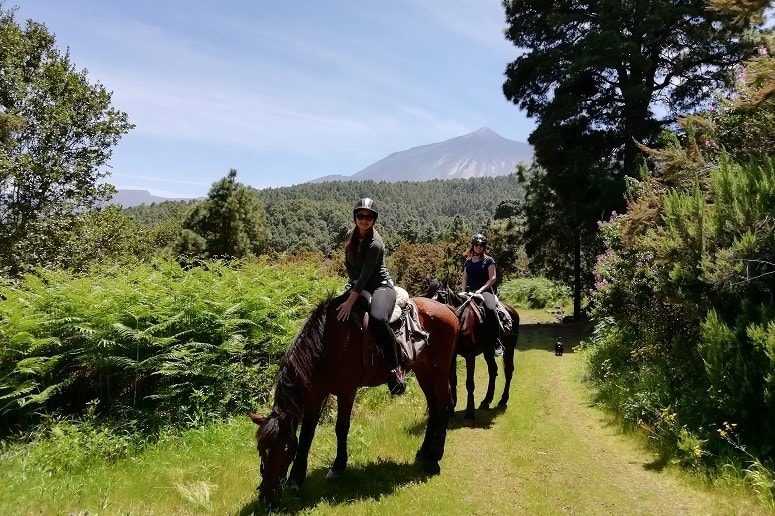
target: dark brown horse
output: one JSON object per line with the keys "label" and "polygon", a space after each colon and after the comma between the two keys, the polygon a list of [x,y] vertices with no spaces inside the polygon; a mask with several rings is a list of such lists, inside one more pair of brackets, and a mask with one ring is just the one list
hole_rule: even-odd
{"label": "dark brown horse", "polygon": [[[346,299],[342,296],[320,304],[309,317],[285,354],[278,375],[273,408],[268,416],[249,415],[259,427],[256,435],[262,481],[259,487],[259,499],[270,504],[278,500],[289,466],[293,463],[287,482],[288,487],[299,489],[305,479],[309,451],[322,409],[329,395],[336,395],[338,412],[336,421],[337,453],[327,477],[332,478],[340,476],[347,466],[347,440],[353,403],[358,387],[385,384],[388,378],[387,369],[370,336],[365,339],[361,324],[352,316],[349,321],[337,321],[336,308]],[[428,472],[434,474],[440,472],[439,461],[443,455],[451,402],[449,375],[459,323],[454,313],[445,305],[426,298],[415,298],[421,325],[429,334],[428,346],[409,367],[414,373],[427,401],[428,420],[424,439],[416,455],[417,462]],[[365,301],[359,298],[353,313],[364,313]],[[296,432],[300,423],[301,429],[297,439]]]}
{"label": "dark brown horse", "polygon": [[[456,293],[445,284],[435,279],[428,279],[428,290],[424,296],[443,302],[455,310],[460,320],[460,329],[456,344],[456,355],[465,358],[466,372],[467,403],[464,415],[464,424],[471,425],[475,422],[474,379],[476,356],[482,353],[487,365],[489,377],[488,386],[485,396],[478,409],[488,409],[493,400],[497,373],[497,365],[494,354],[493,337],[489,334],[485,323],[477,313],[476,300]],[[500,334],[504,350],[503,359],[505,382],[504,389],[498,406],[506,409],[509,398],[509,391],[514,369],[514,354],[519,334],[519,316],[516,310],[501,301],[512,319],[512,331]],[[454,409],[457,399],[457,381],[456,366],[450,368],[450,382]]]}

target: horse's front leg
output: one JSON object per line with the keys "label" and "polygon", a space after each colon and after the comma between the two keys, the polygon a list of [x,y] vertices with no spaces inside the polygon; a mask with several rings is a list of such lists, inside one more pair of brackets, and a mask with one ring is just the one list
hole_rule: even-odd
{"label": "horse's front leg", "polygon": [[346,468],[348,459],[347,445],[347,441],[350,425],[351,416],[356,390],[354,389],[350,392],[337,395],[337,401],[338,407],[336,424],[335,429],[337,440],[337,453],[334,462],[327,475],[328,480],[340,477]]}
{"label": "horse's front leg", "polygon": [[308,466],[308,458],[309,452],[316,428],[318,424],[324,401],[320,400],[305,410],[302,422],[296,454],[293,463],[289,476],[288,485],[291,489],[297,489],[301,487],[305,479]]}
{"label": "horse's front leg", "polygon": [[483,354],[488,370],[488,386],[485,397],[480,404],[479,409],[489,409],[490,404],[493,400],[495,388],[495,383],[497,376],[497,365],[496,360],[492,351],[488,349]]}
{"label": "horse's front leg", "polygon": [[466,370],[466,378],[467,402],[464,417],[464,424],[469,426],[474,424],[475,417],[475,408],[474,397],[475,381],[474,377],[475,373],[475,356],[465,356]]}

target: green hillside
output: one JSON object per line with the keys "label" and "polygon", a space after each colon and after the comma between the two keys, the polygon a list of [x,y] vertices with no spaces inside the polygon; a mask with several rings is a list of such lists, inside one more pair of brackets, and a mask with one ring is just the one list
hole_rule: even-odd
{"label": "green hillside", "polygon": [[[395,247],[398,241],[431,242],[450,229],[456,217],[460,217],[460,224],[471,229],[479,229],[493,216],[499,204],[505,200],[522,199],[523,192],[515,173],[505,176],[452,180],[436,180],[425,182],[330,182],[301,184],[287,187],[256,190],[264,204],[271,233],[270,248],[278,252],[319,250],[327,253],[338,246],[351,223],[350,214],[354,202],[361,197],[370,197],[376,200],[380,209],[379,228],[390,247]],[[165,202],[153,205],[127,208],[126,212],[136,220],[146,224],[167,219],[175,213],[174,206],[186,203]]]}

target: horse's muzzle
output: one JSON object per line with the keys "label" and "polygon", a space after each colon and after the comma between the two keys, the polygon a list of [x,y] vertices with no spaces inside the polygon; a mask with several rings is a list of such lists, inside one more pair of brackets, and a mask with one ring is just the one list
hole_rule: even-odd
{"label": "horse's muzzle", "polygon": [[278,503],[282,495],[283,483],[281,482],[270,484],[263,482],[258,486],[259,496],[259,501],[266,506],[272,506]]}

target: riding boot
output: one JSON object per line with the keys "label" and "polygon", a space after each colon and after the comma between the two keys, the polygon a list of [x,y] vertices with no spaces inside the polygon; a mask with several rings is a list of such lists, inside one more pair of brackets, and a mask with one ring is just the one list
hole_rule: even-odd
{"label": "riding boot", "polygon": [[492,338],[493,346],[495,355],[499,356],[503,354],[503,348],[500,339],[500,325],[498,320],[498,316],[495,310],[488,310],[486,312],[486,323],[488,330],[488,332]]}
{"label": "riding boot", "polygon": [[389,369],[388,386],[390,393],[395,395],[402,394],[405,390],[405,377],[404,372],[398,362],[395,336],[393,332],[386,323],[374,320],[370,323],[374,335],[381,348],[385,362]]}

